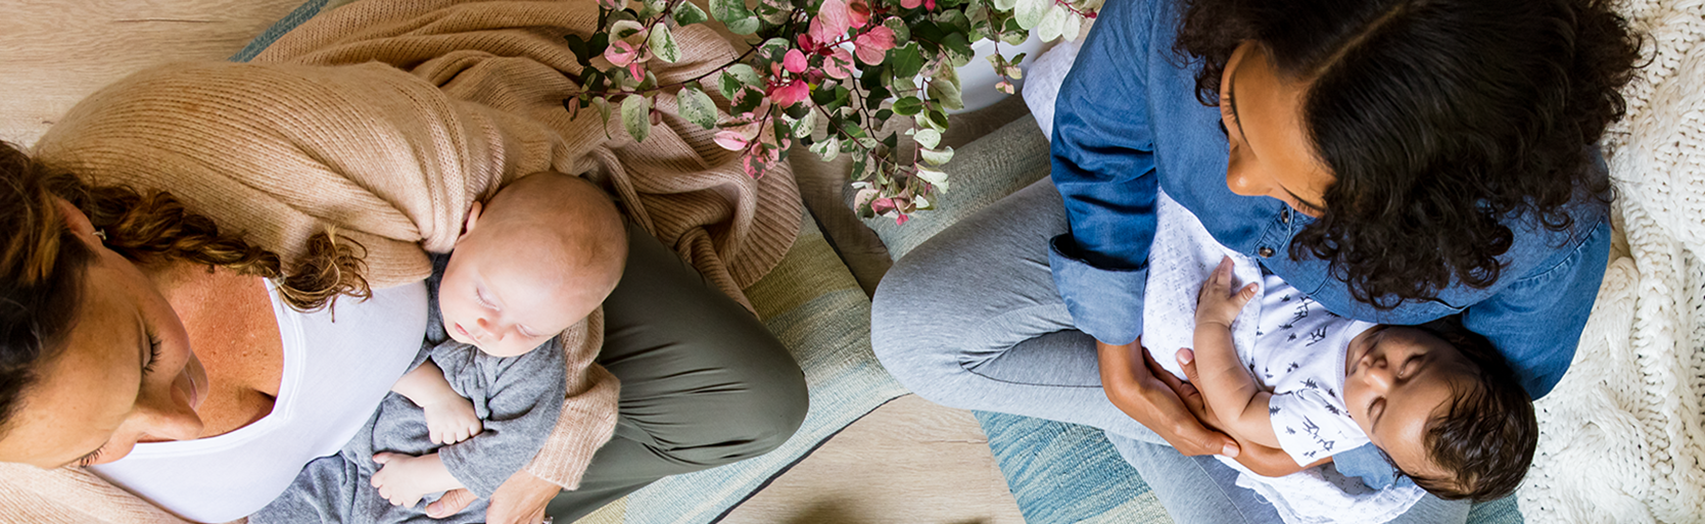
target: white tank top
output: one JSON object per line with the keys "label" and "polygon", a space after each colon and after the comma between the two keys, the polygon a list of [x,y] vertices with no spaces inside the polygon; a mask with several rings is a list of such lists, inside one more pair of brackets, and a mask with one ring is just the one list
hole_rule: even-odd
{"label": "white tank top", "polygon": [[428,293],[422,282],[373,291],[371,300],[338,299],[335,309],[303,313],[285,306],[270,283],[267,288],[281,333],[284,369],[279,393],[270,415],[227,434],[199,440],[138,444],[124,459],[90,468],[99,476],[185,519],[202,522],[228,522],[256,512],[282,493],[310,460],[337,453],[367,420],[421,348],[426,322]]}

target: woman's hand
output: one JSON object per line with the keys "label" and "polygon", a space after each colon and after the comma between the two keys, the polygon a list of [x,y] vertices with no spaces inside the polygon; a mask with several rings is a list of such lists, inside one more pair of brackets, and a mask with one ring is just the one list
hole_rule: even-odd
{"label": "woman's hand", "polygon": [[1097,341],[1099,367],[1104,390],[1112,403],[1135,420],[1154,431],[1182,454],[1190,456],[1216,454],[1234,457],[1240,452],[1236,441],[1227,435],[1204,425],[1204,419],[1211,424],[1217,422],[1194,387],[1178,379],[1159,367],[1139,341],[1117,346]]}
{"label": "woman's hand", "polygon": [[[557,485],[539,478],[522,469],[515,473],[494,492],[488,505],[486,520],[488,524],[539,524],[543,522],[547,505],[562,489]],[[429,517],[437,519],[444,518],[459,512],[478,498],[466,489],[458,489],[447,492],[437,501],[427,506],[426,512]]]}

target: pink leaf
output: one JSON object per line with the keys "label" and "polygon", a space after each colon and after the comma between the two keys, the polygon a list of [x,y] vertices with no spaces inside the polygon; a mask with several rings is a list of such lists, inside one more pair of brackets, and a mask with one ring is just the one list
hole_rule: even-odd
{"label": "pink leaf", "polygon": [[825,57],[823,67],[824,71],[829,77],[837,79],[844,79],[852,76],[852,68],[854,65],[852,53],[843,48],[836,48],[829,56]]}
{"label": "pink leaf", "polygon": [[599,0],[599,4],[603,7],[607,9],[614,10],[620,10],[622,7],[622,0]]}
{"label": "pink leaf", "polygon": [[934,11],[936,8],[936,0],[924,0],[924,6],[927,11]]}
{"label": "pink leaf", "polygon": [[879,65],[885,57],[886,51],[894,47],[895,42],[893,31],[885,26],[877,26],[858,36],[855,41],[856,54],[861,61],[869,65]]}
{"label": "pink leaf", "polygon": [[922,0],[901,0],[901,4],[903,8],[908,9],[912,9],[917,7],[922,4]]}
{"label": "pink leaf", "polygon": [[896,218],[896,225],[904,225],[909,219],[909,215],[901,213],[903,214],[899,214]]}
{"label": "pink leaf", "polygon": [[732,151],[738,151],[743,149],[749,144],[749,140],[737,130],[729,129],[717,132],[712,140],[723,148]]}
{"label": "pink leaf", "polygon": [[824,44],[835,42],[845,35],[850,26],[848,7],[842,0],[824,0],[816,16],[811,20],[808,30],[808,34],[819,43]]}
{"label": "pink leaf", "polygon": [[804,54],[798,49],[791,49],[786,53],[783,63],[786,70],[796,74],[803,72],[807,66],[807,60]]}
{"label": "pink leaf", "polygon": [[787,83],[776,88],[771,91],[770,95],[775,104],[783,108],[791,106],[805,99],[809,96],[809,85],[802,81],[796,80]]}
{"label": "pink leaf", "polygon": [[872,201],[871,204],[872,210],[877,214],[885,214],[891,211],[895,211],[898,207],[893,198],[879,198]]}
{"label": "pink leaf", "polygon": [[639,62],[634,62],[627,65],[628,70],[634,79],[642,81],[645,77],[644,72]]}
{"label": "pink leaf", "polygon": [[638,47],[625,41],[617,40],[610,43],[603,54],[605,58],[618,67],[627,66],[635,62],[639,53]]}
{"label": "pink leaf", "polygon": [[870,9],[868,3],[864,0],[853,0],[848,3],[849,23],[852,28],[862,28],[869,23],[870,15]]}

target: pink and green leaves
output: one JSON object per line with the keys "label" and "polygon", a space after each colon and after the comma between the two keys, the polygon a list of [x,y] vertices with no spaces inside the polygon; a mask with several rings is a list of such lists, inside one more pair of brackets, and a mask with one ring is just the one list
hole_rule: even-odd
{"label": "pink and green leaves", "polygon": [[[932,208],[933,193],[950,188],[947,165],[955,152],[941,142],[948,125],[947,112],[964,107],[957,69],[971,61],[973,41],[994,40],[997,52],[989,61],[1002,80],[995,88],[1012,95],[1016,90],[1011,80],[1022,78],[1022,55],[1009,59],[998,53],[1000,43],[1017,44],[1034,32],[1046,39],[1075,37],[1103,0],[707,0],[597,0],[600,10],[597,33],[565,37],[583,68],[577,81],[583,92],[563,103],[572,115],[593,106],[607,124],[616,115],[629,135],[642,142],[662,120],[654,98],[672,93],[677,114],[688,123],[713,131],[712,141],[720,147],[738,153],[743,171],[756,178],[786,159],[795,142],[826,161],[850,154],[856,206],[864,216],[886,216],[904,224],[912,213]],[[735,60],[693,78],[661,81],[652,70],[695,57],[686,56],[676,39],[681,27],[713,21],[754,45]]]}

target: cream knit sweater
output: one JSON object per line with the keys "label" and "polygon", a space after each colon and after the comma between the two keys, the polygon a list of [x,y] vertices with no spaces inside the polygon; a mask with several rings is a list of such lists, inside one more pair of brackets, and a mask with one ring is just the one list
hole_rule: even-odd
{"label": "cream knit sweater", "polygon": [[[756,180],[741,172],[735,155],[713,144],[712,133],[674,116],[674,98],[659,94],[656,106],[668,115],[644,143],[636,143],[614,122],[607,133],[595,110],[570,118],[560,102],[575,93],[580,67],[561,37],[592,30],[597,14],[595,1],[531,2],[424,0],[368,0],[321,15],[283,37],[250,64],[206,63],[177,64],[143,71],[102,90],[78,105],[36,144],[37,157],[100,183],[170,191],[193,209],[290,261],[304,252],[306,238],[329,229],[365,245],[368,282],[379,288],[422,280],[431,270],[424,252],[449,252],[468,208],[514,178],[548,170],[585,176],[614,193],[627,214],[743,305],[742,290],[777,264],[797,234],[802,210],[792,177],[785,165]],[[618,386],[615,377],[593,362],[602,339],[602,310],[563,334],[569,367],[568,396],[555,431],[527,471],[572,490],[594,454],[613,432]],[[0,466],[0,520],[26,522],[172,522],[178,519],[78,469],[50,471],[8,464]],[[662,86],[696,78],[737,56],[727,42],[702,25],[676,31],[685,58],[676,64],[652,64]]]}

